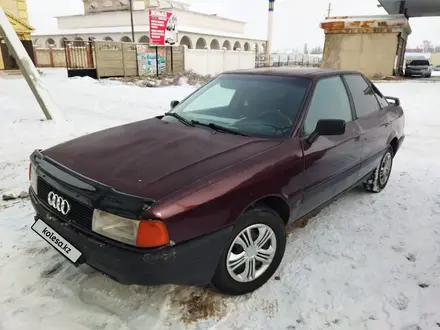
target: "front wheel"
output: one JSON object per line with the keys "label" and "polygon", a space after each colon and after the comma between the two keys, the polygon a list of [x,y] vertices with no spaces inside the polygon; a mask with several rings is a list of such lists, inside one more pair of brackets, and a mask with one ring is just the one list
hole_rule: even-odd
{"label": "front wheel", "polygon": [[389,180],[393,164],[393,159],[394,155],[393,150],[391,146],[389,146],[376,169],[372,174],[363,184],[365,189],[371,192],[378,193],[382,191],[386,186]]}
{"label": "front wheel", "polygon": [[231,236],[232,236],[220,257],[218,266],[211,283],[220,292],[233,295],[242,295],[256,290],[268,281],[275,272],[281,262],[284,254],[286,242],[286,236],[284,223],[277,213],[270,209],[265,207],[258,207],[247,211],[239,218]]}

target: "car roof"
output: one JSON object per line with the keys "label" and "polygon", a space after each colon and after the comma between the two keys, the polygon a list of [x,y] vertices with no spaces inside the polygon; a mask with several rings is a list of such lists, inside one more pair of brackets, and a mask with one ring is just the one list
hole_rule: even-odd
{"label": "car roof", "polygon": [[335,75],[346,74],[362,74],[358,71],[341,70],[333,69],[309,68],[299,68],[277,67],[269,67],[267,68],[243,69],[223,72],[222,74],[234,74],[257,75],[279,76],[302,77],[307,77],[313,79],[318,79],[322,77]]}

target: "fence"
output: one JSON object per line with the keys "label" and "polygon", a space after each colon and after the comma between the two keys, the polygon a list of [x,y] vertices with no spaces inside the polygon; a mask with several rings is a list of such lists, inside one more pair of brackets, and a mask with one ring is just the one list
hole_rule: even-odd
{"label": "fence", "polygon": [[238,51],[194,49],[185,49],[184,60],[184,67],[186,71],[190,70],[201,75],[215,75],[224,71],[239,69],[255,68],[255,53],[251,51]]}
{"label": "fence", "polygon": [[[67,67],[68,71],[76,76],[84,74],[99,78],[103,77],[148,75],[156,73],[156,48],[146,44],[100,41],[91,42],[87,41],[67,41],[65,49],[52,48],[46,49],[34,49],[38,67]],[[159,65],[159,72],[178,73],[185,71],[191,71],[203,75],[215,75],[224,71],[268,66],[267,55],[262,53],[256,54],[252,51],[240,51],[197,49],[190,49],[182,47],[159,47],[157,52]],[[322,57],[314,55],[290,54],[271,54],[271,66],[279,66],[320,67]]]}
{"label": "fence", "polygon": [[66,63],[65,52],[64,48],[34,48],[34,57],[36,61],[36,65],[40,67],[66,67]]}
{"label": "fence", "polygon": [[[270,66],[279,67],[320,67],[322,62],[322,55],[292,54],[272,54],[271,57]],[[267,55],[259,53],[261,54],[256,54],[256,67],[266,67],[269,65]]]}

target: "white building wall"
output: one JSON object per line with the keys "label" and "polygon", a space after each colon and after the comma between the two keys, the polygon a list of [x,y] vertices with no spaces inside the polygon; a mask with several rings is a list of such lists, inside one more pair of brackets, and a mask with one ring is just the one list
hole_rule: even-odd
{"label": "white building wall", "polygon": [[[67,29],[89,28],[104,27],[126,26],[130,26],[130,16],[128,11],[116,11],[112,12],[106,12],[89,15],[65,16],[57,18],[58,28],[62,30]],[[148,14],[145,12],[135,12],[135,21],[136,25],[148,25]]]}
{"label": "white building wall", "polygon": [[255,53],[252,51],[247,52],[241,51],[211,50],[185,49],[185,71],[192,71],[201,75],[215,75],[228,70],[246,69],[255,68]]}
{"label": "white building wall", "polygon": [[219,30],[227,32],[241,34],[245,32],[245,23],[237,21],[230,20],[223,18],[210,15],[206,15],[195,12],[185,11],[178,9],[173,8],[171,11],[177,15],[179,21],[179,25],[184,26],[189,26],[197,28],[203,28],[215,30]]}
{"label": "white building wall", "polygon": [[[69,29],[105,27],[126,26],[130,26],[130,16],[128,11],[115,11],[111,12],[104,12],[88,15],[66,16],[56,18],[58,22],[58,27],[60,30]],[[174,8],[168,10],[176,13],[179,21],[179,25],[189,27],[215,30],[238,34],[241,34],[245,32],[245,23],[202,14],[194,12],[185,11]],[[134,21],[135,25],[148,25],[149,23],[148,12],[144,11],[134,11]]]}

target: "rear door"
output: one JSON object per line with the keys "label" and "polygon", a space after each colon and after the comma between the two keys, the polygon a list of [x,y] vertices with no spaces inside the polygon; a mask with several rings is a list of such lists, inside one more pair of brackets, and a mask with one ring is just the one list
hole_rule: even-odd
{"label": "rear door", "polygon": [[[303,123],[301,135],[301,142],[304,154],[304,196],[300,211],[300,216],[307,214],[348,188],[357,181],[360,164],[361,148],[360,139],[360,129],[354,118],[354,113],[345,84],[340,75],[320,79],[316,84],[310,104]],[[320,136],[311,146],[305,139],[315,130],[317,122],[322,119],[338,119],[346,121],[346,131],[344,135],[336,136]]]}
{"label": "rear door", "polygon": [[377,166],[387,147],[389,137],[391,134],[392,128],[387,113],[388,103],[370,81],[360,74],[345,74],[344,78],[347,84],[353,100],[356,112],[357,120],[361,130],[361,141],[362,145],[361,162],[359,177],[362,178],[372,172]]}

